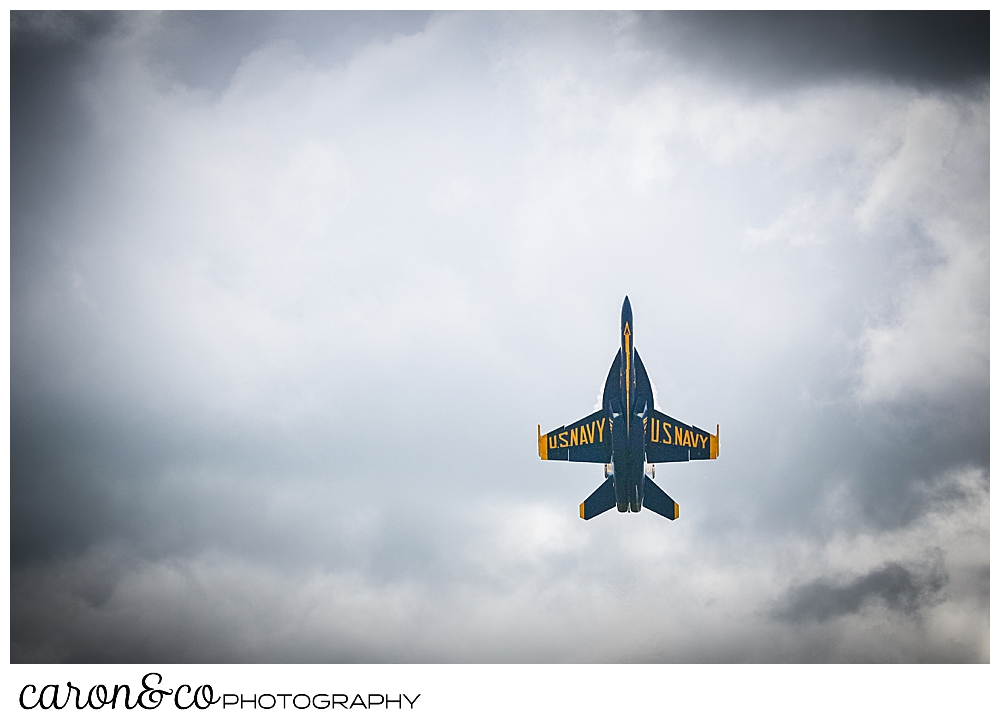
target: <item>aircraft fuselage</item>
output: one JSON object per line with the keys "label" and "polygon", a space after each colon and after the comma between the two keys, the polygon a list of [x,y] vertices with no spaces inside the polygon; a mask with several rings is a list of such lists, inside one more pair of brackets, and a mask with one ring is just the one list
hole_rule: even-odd
{"label": "aircraft fuselage", "polygon": [[631,306],[627,296],[622,306],[619,349],[610,368],[604,384],[601,408],[571,424],[562,426],[543,435],[538,425],[538,455],[543,460],[562,460],[605,464],[605,480],[580,506],[580,516],[587,520],[615,507],[621,512],[638,512],[645,508],[671,520],[679,518],[679,505],[654,482],[653,464],[717,458],[718,454],[718,425],[715,435],[671,417],[654,408],[652,386],[640,356],[635,347],[635,336]]}
{"label": "aircraft fuselage", "polygon": [[619,512],[640,511],[642,502],[645,460],[644,439],[644,421],[647,409],[652,407],[652,400],[640,399],[637,390],[635,365],[633,316],[627,296],[622,307],[621,322],[621,360],[617,400],[613,395],[605,394],[604,405],[611,424],[612,440],[612,460],[616,503]]}

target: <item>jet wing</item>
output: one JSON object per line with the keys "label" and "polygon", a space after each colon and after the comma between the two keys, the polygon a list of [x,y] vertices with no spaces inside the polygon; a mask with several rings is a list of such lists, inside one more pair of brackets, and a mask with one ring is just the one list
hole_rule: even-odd
{"label": "jet wing", "polygon": [[612,448],[610,424],[604,411],[600,410],[569,425],[564,426],[542,435],[539,428],[538,447],[539,457],[543,460],[562,460],[586,462],[610,463],[612,454]]}
{"label": "jet wing", "polygon": [[701,429],[685,424],[654,409],[649,412],[645,421],[646,462],[653,463],[676,462],[703,459],[714,459],[718,457],[718,432],[714,435]]}

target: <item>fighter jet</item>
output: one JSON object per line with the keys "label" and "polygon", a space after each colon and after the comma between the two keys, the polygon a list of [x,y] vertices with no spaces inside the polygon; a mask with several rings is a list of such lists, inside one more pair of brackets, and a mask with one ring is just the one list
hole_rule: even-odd
{"label": "fighter jet", "polygon": [[651,384],[634,343],[635,334],[631,306],[627,295],[622,306],[620,347],[605,382],[601,409],[575,422],[542,435],[538,425],[538,452],[540,459],[604,463],[605,481],[579,506],[580,517],[588,520],[616,506],[619,512],[638,512],[644,507],[673,521],[679,517],[679,505],[654,483],[655,463],[682,462],[717,458],[719,449],[719,426],[714,435],[670,417],[655,409]]}

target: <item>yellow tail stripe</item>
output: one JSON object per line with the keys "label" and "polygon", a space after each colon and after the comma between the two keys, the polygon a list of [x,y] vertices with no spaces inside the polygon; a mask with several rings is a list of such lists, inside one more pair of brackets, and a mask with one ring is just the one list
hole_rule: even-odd
{"label": "yellow tail stripe", "polygon": [[581,502],[579,509],[579,511],[581,519],[585,519],[584,509],[586,504],[582,503]]}

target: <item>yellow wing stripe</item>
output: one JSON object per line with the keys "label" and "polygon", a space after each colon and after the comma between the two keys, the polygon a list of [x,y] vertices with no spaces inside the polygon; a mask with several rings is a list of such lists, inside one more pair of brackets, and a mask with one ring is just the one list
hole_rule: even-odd
{"label": "yellow wing stripe", "polygon": [[541,434],[540,429],[540,423],[538,426],[538,453],[541,460],[547,460],[548,444],[547,436]]}

